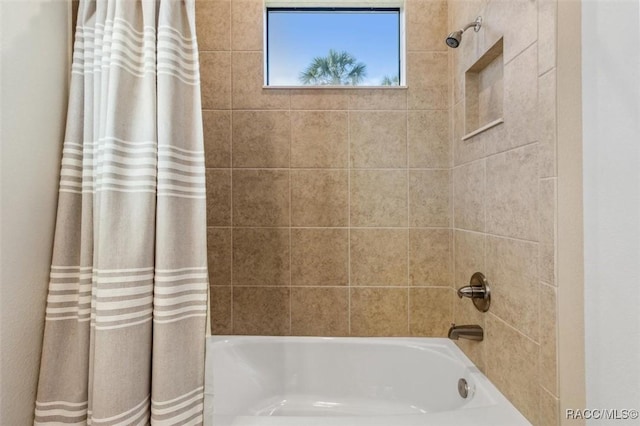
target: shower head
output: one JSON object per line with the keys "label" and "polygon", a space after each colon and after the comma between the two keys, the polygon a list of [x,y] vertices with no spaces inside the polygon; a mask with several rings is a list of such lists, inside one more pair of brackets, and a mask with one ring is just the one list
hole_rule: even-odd
{"label": "shower head", "polygon": [[482,17],[478,16],[474,21],[468,24],[461,29],[453,32],[448,35],[446,39],[446,43],[448,47],[452,48],[456,48],[460,45],[462,38],[463,33],[468,29],[473,27],[474,32],[478,32],[482,25]]}
{"label": "shower head", "polygon": [[459,30],[451,33],[447,36],[446,43],[449,47],[453,48],[457,48],[461,42],[463,30]]}

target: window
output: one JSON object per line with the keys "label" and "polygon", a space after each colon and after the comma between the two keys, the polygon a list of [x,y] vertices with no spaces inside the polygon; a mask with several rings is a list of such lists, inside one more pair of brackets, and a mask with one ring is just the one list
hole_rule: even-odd
{"label": "window", "polygon": [[403,75],[401,47],[401,8],[355,7],[266,7],[266,86],[398,86],[403,84]]}

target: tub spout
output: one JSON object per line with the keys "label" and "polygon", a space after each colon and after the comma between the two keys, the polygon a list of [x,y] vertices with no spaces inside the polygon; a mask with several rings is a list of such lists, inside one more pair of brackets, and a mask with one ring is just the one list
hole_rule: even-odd
{"label": "tub spout", "polygon": [[448,334],[448,338],[453,340],[457,340],[460,338],[476,341],[482,341],[484,336],[484,332],[482,328],[478,325],[463,325],[457,326],[453,323],[449,330]]}

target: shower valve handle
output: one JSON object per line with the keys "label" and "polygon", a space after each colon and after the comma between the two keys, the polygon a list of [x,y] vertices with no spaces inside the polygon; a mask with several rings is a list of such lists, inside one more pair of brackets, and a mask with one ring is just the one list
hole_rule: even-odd
{"label": "shower valve handle", "polygon": [[485,276],[481,272],[477,272],[472,275],[468,286],[464,286],[458,289],[457,292],[458,297],[462,299],[464,297],[472,299],[474,305],[480,312],[488,312],[491,300],[491,294],[489,284]]}
{"label": "shower valve handle", "polygon": [[470,286],[465,286],[458,289],[457,292],[458,297],[461,298],[465,297],[473,299],[483,299],[486,297],[487,293],[485,289],[481,287],[476,287],[469,285]]}

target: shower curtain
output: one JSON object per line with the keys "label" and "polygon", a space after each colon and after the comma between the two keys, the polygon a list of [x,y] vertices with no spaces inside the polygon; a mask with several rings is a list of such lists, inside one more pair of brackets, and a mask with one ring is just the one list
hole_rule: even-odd
{"label": "shower curtain", "polygon": [[207,291],[205,178],[198,61],[193,0],[82,0],[78,14],[66,132],[63,151],[57,220],[47,305],[42,360],[35,412],[35,424],[114,425],[194,425],[202,423],[205,326],[207,311]]}

